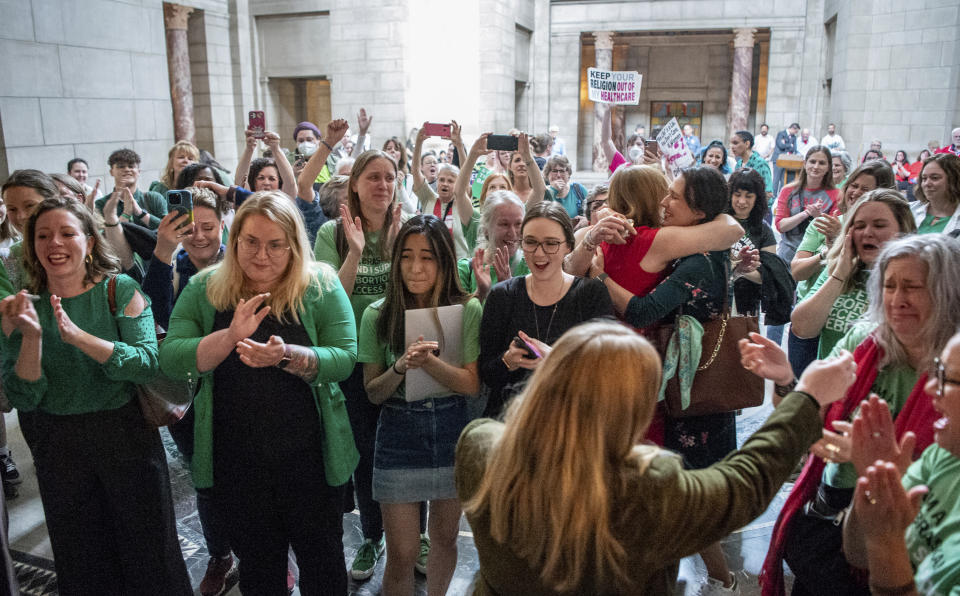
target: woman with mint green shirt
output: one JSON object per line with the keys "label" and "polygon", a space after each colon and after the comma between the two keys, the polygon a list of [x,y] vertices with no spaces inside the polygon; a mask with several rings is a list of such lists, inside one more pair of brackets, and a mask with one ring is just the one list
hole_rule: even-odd
{"label": "woman with mint green shirt", "polygon": [[492,286],[511,277],[525,275],[530,272],[519,248],[521,236],[520,232],[524,214],[524,205],[512,191],[495,191],[486,198],[481,214],[479,236],[484,242],[484,248],[478,248],[472,259],[459,259],[457,267],[461,283],[465,290],[475,292],[480,301],[484,301]]}
{"label": "woman with mint green shirt", "polygon": [[[361,324],[359,361],[363,363],[364,381],[369,401],[382,405],[377,426],[373,476],[373,497],[381,506],[386,536],[387,561],[382,590],[389,595],[414,593],[414,568],[418,552],[418,515],[422,501],[428,501],[431,548],[426,571],[429,594],[445,594],[456,566],[458,533],[461,510],[454,483],[454,455],[457,439],[470,418],[469,400],[475,400],[479,387],[478,365],[481,304],[458,283],[454,245],[446,225],[434,215],[422,215],[411,218],[401,229],[396,241],[386,297],[367,308]],[[408,343],[406,312],[411,309],[428,309],[462,304],[460,363],[448,362],[440,358],[444,337],[426,329],[417,340]],[[408,401],[404,386],[408,370],[421,369],[445,389],[430,397]]]}
{"label": "woman with mint green shirt", "polygon": [[[119,261],[99,234],[92,213],[79,203],[58,198],[41,201],[24,227],[23,264],[31,281],[28,290],[40,298],[22,291],[0,302],[3,326],[0,347],[3,358],[3,384],[11,405],[19,410],[21,429],[32,452],[61,594],[143,594],[188,595],[192,592],[178,540],[165,454],[157,430],[146,425],[137,402],[134,384],[152,379],[158,372],[157,343],[150,306],[136,282],[119,272]],[[114,276],[115,313],[111,313],[108,285]]]}
{"label": "woman with mint green shirt", "polygon": [[[398,172],[396,162],[384,151],[371,150],[361,154],[353,164],[347,189],[347,203],[340,207],[340,218],[326,222],[318,230],[314,250],[315,259],[334,267],[350,302],[358,328],[366,307],[384,297],[390,272],[393,240],[400,225],[401,207],[394,199]],[[380,407],[369,402],[364,389],[362,367],[357,363],[351,375],[340,383],[346,402],[354,437],[360,458],[353,480],[364,540],[351,567],[351,575],[357,581],[373,576],[374,568],[384,549],[382,517],[379,505],[372,499],[373,450]],[[424,550],[430,548],[424,538]]]}

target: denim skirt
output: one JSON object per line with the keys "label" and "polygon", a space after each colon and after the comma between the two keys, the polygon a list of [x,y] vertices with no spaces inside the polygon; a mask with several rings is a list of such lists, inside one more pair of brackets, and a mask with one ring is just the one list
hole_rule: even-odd
{"label": "denim skirt", "polygon": [[383,503],[410,503],[433,500],[453,499],[457,497],[454,479],[454,459],[456,445],[460,434],[469,421],[466,398],[460,394],[411,402],[391,398],[384,403],[379,416],[376,436],[372,490],[374,500]]}

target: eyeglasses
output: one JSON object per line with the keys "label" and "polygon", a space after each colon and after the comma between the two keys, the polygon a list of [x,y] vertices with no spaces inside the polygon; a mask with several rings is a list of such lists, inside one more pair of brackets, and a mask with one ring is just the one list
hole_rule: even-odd
{"label": "eyeglasses", "polygon": [[262,245],[265,249],[266,255],[272,259],[278,259],[283,257],[292,247],[279,241],[271,241],[264,246],[260,241],[255,238],[248,236],[239,239],[239,250],[249,256],[259,255]]}
{"label": "eyeglasses", "polygon": [[937,381],[937,395],[942,397],[944,386],[948,384],[960,385],[960,380],[952,379],[945,376],[945,368],[941,359],[938,357],[934,359],[932,372],[935,374]]}
{"label": "eyeglasses", "polygon": [[603,206],[607,204],[607,199],[595,199],[587,202],[587,206],[592,210]]}
{"label": "eyeglasses", "polygon": [[554,240],[546,240],[542,242],[530,237],[522,238],[521,246],[523,251],[529,253],[535,253],[538,247],[543,249],[544,254],[556,254],[563,243],[562,241]]}
{"label": "eyeglasses", "polygon": [[555,168],[548,171],[548,175],[553,174],[569,174],[569,172],[565,169],[559,168]]}

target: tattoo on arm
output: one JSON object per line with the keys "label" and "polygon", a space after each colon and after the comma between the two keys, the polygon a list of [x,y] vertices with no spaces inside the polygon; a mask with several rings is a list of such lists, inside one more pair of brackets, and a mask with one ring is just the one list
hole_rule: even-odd
{"label": "tattoo on arm", "polygon": [[308,383],[314,380],[318,374],[319,370],[319,362],[316,353],[311,349],[304,346],[287,344],[291,357],[289,364],[283,370],[299,377]]}

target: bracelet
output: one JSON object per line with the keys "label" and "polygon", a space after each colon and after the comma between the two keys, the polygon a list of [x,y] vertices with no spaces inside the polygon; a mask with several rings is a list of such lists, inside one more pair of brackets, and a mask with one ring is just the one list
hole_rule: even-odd
{"label": "bracelet", "polygon": [[111,224],[104,222],[104,226],[107,227],[115,227],[119,226],[119,220],[117,223]]}
{"label": "bracelet", "polygon": [[879,586],[871,582],[869,585],[871,593],[880,596],[899,596],[909,594],[916,590],[915,580],[911,579],[911,581],[898,587],[889,587]]}
{"label": "bracelet", "polygon": [[828,276],[840,282],[841,283],[845,283],[845,280],[838,277],[833,274],[831,274]]}
{"label": "bracelet", "polygon": [[322,139],[321,142],[324,146],[325,145],[331,152],[335,150],[334,149],[325,139]]}
{"label": "bracelet", "polygon": [[397,369],[396,365],[399,360],[398,360],[393,363],[392,368],[394,372],[398,375],[403,376],[405,376],[405,371],[402,372]]}
{"label": "bracelet", "polygon": [[791,382],[786,385],[780,385],[775,383],[774,391],[777,396],[781,398],[794,391],[797,385],[798,381],[795,377]]}

